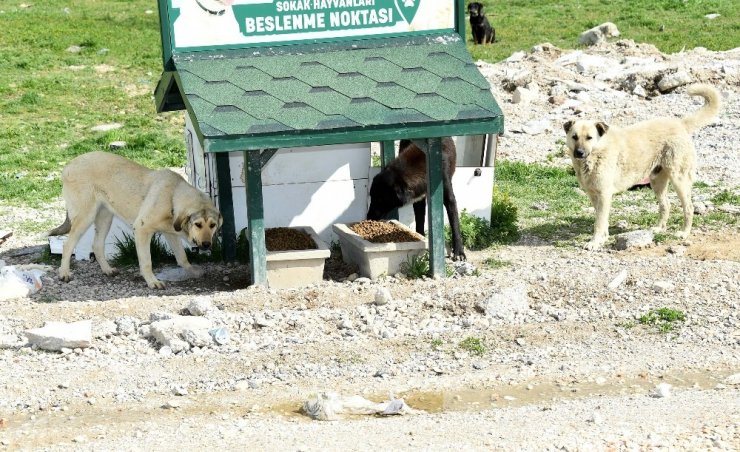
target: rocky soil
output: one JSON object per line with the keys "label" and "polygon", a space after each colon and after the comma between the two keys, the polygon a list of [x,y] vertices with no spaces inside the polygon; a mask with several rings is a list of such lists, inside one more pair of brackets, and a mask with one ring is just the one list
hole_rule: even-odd
{"label": "rocky soil", "polygon": [[[72,283],[60,283],[50,271],[43,279],[43,289],[29,297],[0,302],[0,450],[348,450],[739,450],[740,442],[740,234],[734,229],[696,231],[688,242],[653,246],[638,250],[589,252],[574,248],[559,248],[531,237],[501,249],[466,253],[481,274],[437,280],[408,280],[399,276],[379,280],[327,281],[303,289],[277,290],[247,286],[246,267],[206,264],[202,279],[170,283],[166,291],[151,292],[133,269],[108,279],[94,262],[77,262]],[[576,114],[624,124],[658,115],[684,114],[699,107],[681,85],[662,95],[658,86],[665,75],[683,71],[693,80],[712,82],[722,90],[725,106],[719,121],[696,134],[700,181],[737,190],[740,166],[736,142],[740,139],[740,52],[691,51],[666,56],[649,46],[622,41],[573,52],[545,45],[496,65],[480,64],[505,114],[507,132],[501,139],[497,158],[567,164],[560,153],[561,123]],[[298,411],[306,400],[327,390],[346,397],[357,395],[378,402],[398,397],[422,413],[391,417],[355,415],[329,422],[315,421]],[[48,351],[29,345],[26,330],[42,327],[46,321],[92,321],[91,346]],[[0,258],[11,264],[28,264],[45,241],[41,234],[16,234],[0,246]],[[40,211],[3,207],[0,230],[13,230],[28,222],[61,221],[61,203]],[[663,307],[686,316],[669,324],[640,322],[642,317]],[[333,263],[337,280],[347,268]]]}

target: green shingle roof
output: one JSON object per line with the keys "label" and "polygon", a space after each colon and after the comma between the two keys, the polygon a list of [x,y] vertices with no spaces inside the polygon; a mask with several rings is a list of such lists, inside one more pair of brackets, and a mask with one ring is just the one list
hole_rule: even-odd
{"label": "green shingle roof", "polygon": [[[383,39],[217,52],[201,52],[173,55],[176,73],[166,73],[157,89],[158,110],[163,111],[186,106],[208,151],[261,149],[273,141],[277,147],[312,143],[319,144],[479,133],[500,133],[503,128],[503,116],[490,91],[489,85],[473,63],[462,39],[456,33],[446,35]],[[172,86],[174,81],[179,86],[180,100]]]}

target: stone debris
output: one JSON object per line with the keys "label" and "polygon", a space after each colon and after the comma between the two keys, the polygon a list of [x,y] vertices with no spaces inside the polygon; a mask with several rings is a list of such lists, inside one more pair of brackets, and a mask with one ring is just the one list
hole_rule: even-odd
{"label": "stone debris", "polygon": [[654,292],[659,293],[669,292],[673,291],[675,287],[671,282],[665,281],[655,281],[652,286],[652,288]]}
{"label": "stone debris", "polygon": [[212,321],[203,317],[183,316],[178,316],[171,319],[155,321],[150,326],[150,334],[155,341],[162,346],[167,346],[175,353],[189,349],[192,347],[202,347],[214,343],[208,331],[213,327]]}
{"label": "stone debris", "polygon": [[607,286],[610,290],[614,290],[621,286],[623,282],[627,279],[628,275],[629,274],[627,270],[622,270],[615,276]]}
{"label": "stone debris", "polygon": [[65,348],[85,348],[90,347],[92,340],[92,323],[89,319],[81,321],[70,323],[51,321],[45,323],[44,327],[28,330],[25,333],[31,346],[35,346],[43,350],[56,351],[60,351]]}
{"label": "stone debris", "polygon": [[377,306],[381,306],[386,305],[392,302],[393,300],[390,290],[386,287],[381,287],[376,290],[374,298],[374,304]]}
{"label": "stone debris", "polygon": [[656,386],[654,390],[651,394],[652,397],[659,398],[666,398],[671,396],[672,385],[665,383],[661,383]]}
{"label": "stone debris", "polygon": [[654,238],[654,232],[647,230],[637,230],[616,235],[616,241],[615,248],[618,250],[625,250],[650,246],[653,244]]}
{"label": "stone debris", "polygon": [[196,297],[189,303],[187,309],[191,316],[205,316],[211,311],[215,309],[210,298],[208,297]]}
{"label": "stone debris", "polygon": [[480,301],[476,304],[476,308],[482,311],[485,316],[505,320],[512,320],[516,315],[526,313],[529,309],[529,298],[526,287],[519,285],[500,289],[492,294],[484,300]]}

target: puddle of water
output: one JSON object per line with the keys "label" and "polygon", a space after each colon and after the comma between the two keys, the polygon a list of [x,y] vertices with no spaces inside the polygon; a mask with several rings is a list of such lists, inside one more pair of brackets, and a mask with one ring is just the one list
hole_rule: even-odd
{"label": "puddle of water", "polygon": [[645,394],[654,390],[657,384],[668,383],[675,389],[689,388],[702,389],[711,389],[732,373],[731,371],[697,371],[665,375],[661,378],[648,376],[644,377],[624,378],[599,384],[595,382],[578,382],[546,383],[533,381],[525,384],[478,390],[455,390],[424,392],[410,392],[398,395],[411,407],[433,413],[449,411],[476,411],[496,408],[517,407],[531,405],[549,404],[555,402],[597,396],[609,396],[633,394]]}

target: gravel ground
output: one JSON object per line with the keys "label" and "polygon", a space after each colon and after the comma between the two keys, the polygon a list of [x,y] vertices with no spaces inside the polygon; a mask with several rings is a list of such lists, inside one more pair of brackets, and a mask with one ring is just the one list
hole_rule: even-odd
{"label": "gravel ground", "polygon": [[[736,228],[695,232],[689,242],[628,251],[591,252],[556,247],[527,236],[513,246],[467,254],[481,275],[435,280],[388,278],[382,280],[326,281],[304,289],[282,290],[248,287],[245,267],[208,264],[201,280],[171,283],[163,293],[149,290],[134,270],[104,278],[95,262],[76,262],[73,282],[64,285],[48,272],[40,292],[30,297],[0,302],[0,450],[199,450],[215,448],[269,450],[739,450],[740,444],[740,238]],[[647,100],[619,90],[621,82],[599,81],[553,65],[564,51],[529,53],[521,62],[482,66],[506,115],[508,133],[501,140],[498,158],[528,161],[554,161],[562,120],[576,113],[547,102],[548,76],[588,85],[588,100],[575,108],[625,123],[660,114],[683,114],[698,107],[681,90]],[[732,67],[738,68],[738,53],[693,51],[677,56],[660,56],[660,61],[694,68],[693,74],[715,74],[704,66],[720,67],[716,82],[723,92],[725,108],[719,121],[696,135],[701,180],[730,188],[738,187],[739,89]],[[349,416],[333,422],[313,421],[298,411],[304,400],[324,390],[380,401],[399,396],[421,413],[401,417]],[[228,341],[191,346],[176,354],[175,343],[163,346],[151,335],[156,322],[179,314],[207,321],[228,331]],[[28,346],[24,332],[50,321],[93,321],[92,347],[49,352]],[[507,70],[531,70],[543,93],[526,107],[510,103],[511,92],[504,88]],[[62,205],[57,203],[42,211],[3,206],[0,229],[12,230],[27,222],[52,223],[62,218]],[[31,262],[44,242],[41,234],[16,235],[0,247],[0,258],[13,265]],[[667,331],[640,323],[640,317],[664,306],[686,314]],[[612,45],[591,49],[588,54],[606,56],[628,52],[655,55],[654,49]],[[552,131],[533,135],[514,132],[531,120],[548,119]],[[508,264],[494,269],[483,264],[490,257]],[[479,339],[481,347],[459,345],[468,338]],[[333,262],[335,276],[348,268]],[[375,301],[386,289],[390,297]]]}

